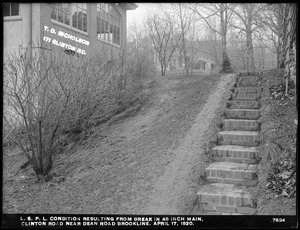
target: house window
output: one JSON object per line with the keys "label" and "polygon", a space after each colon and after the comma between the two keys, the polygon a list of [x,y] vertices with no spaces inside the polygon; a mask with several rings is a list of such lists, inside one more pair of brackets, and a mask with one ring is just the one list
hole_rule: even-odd
{"label": "house window", "polygon": [[87,4],[85,3],[73,3],[72,6],[72,27],[76,28],[83,31],[87,32]]}
{"label": "house window", "polygon": [[70,25],[70,8],[68,3],[55,3],[57,4],[52,4],[52,9],[51,18],[62,23],[67,24],[65,25]]}
{"label": "house window", "polygon": [[117,10],[112,6],[106,3],[98,3],[97,6],[97,14],[96,18],[97,22],[97,36],[99,39],[113,44],[120,45],[120,39],[121,21],[121,17]]}
{"label": "house window", "polygon": [[3,10],[3,16],[15,16],[19,15],[19,3],[4,3],[2,4]]}
{"label": "house window", "polygon": [[51,18],[62,23],[70,26],[77,29],[87,32],[88,22],[88,16],[87,18],[88,13],[87,8],[87,4],[85,3],[53,3],[55,4],[50,4],[52,5],[52,9]]}

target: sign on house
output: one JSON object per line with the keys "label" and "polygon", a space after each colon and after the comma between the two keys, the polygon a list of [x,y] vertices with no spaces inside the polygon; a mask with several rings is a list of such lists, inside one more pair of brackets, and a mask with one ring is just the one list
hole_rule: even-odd
{"label": "sign on house", "polygon": [[[47,26],[44,26],[44,32],[48,35],[43,37],[43,41],[53,44],[53,45],[61,47],[67,49],[76,53],[86,55],[86,53],[85,49],[80,48],[76,46],[74,46],[75,43],[82,44],[88,46],[89,46],[90,42],[84,39],[65,32],[60,30],[56,31],[56,29],[55,28],[51,28]],[[72,45],[65,42],[61,41],[61,38],[69,39],[70,41],[74,41],[73,45]],[[50,38],[54,35],[58,35],[54,38]]]}

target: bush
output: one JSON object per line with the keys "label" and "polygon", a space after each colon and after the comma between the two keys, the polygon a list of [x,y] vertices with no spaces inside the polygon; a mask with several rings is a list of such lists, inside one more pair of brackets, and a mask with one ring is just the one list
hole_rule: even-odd
{"label": "bush", "polygon": [[86,138],[92,128],[110,119],[114,116],[140,100],[140,93],[143,87],[142,80],[147,64],[140,61],[131,62],[125,50],[111,51],[110,60],[103,50],[89,59],[78,59],[59,53],[47,51],[43,52],[34,50],[30,55],[30,49],[14,54],[7,55],[4,65],[4,116],[6,123],[5,136],[7,140],[11,137],[15,138],[18,145],[26,155],[38,177],[47,175],[51,170],[54,154],[64,139],[68,142],[64,144]]}
{"label": "bush", "polygon": [[230,60],[228,56],[226,55],[224,60],[223,60],[221,73],[230,73],[232,72]]}

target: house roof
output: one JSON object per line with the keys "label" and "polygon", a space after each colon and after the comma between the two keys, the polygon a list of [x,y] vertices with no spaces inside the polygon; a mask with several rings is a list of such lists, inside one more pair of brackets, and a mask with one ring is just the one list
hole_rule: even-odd
{"label": "house roof", "polygon": [[138,6],[138,5],[134,3],[117,3],[125,9],[128,10],[134,10],[139,7]]}
{"label": "house roof", "polygon": [[[197,56],[202,58],[204,60],[209,60],[214,61],[214,54],[217,52],[221,52],[221,41],[219,40],[214,41],[206,40],[197,40],[193,41],[189,40],[186,40],[186,42],[189,52],[193,51]],[[177,53],[178,54],[182,55],[183,48],[182,43],[180,43],[178,48]]]}

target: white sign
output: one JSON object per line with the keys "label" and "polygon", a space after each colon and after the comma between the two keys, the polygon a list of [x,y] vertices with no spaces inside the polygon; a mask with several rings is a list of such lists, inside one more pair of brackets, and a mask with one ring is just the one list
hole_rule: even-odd
{"label": "white sign", "polygon": [[[55,32],[57,31],[53,28],[49,28],[48,26],[44,26],[44,30],[45,32],[49,32],[52,34],[58,35],[58,36],[66,38],[84,45],[89,46],[90,42],[86,40],[70,34],[66,33],[62,31],[58,31],[58,33]],[[86,51],[84,49],[78,48],[74,46],[63,42],[55,39],[49,38],[51,37],[44,36],[43,39],[43,41],[51,43],[54,45],[59,46],[63,48],[67,48],[67,49],[71,50],[80,54],[86,55]]]}

